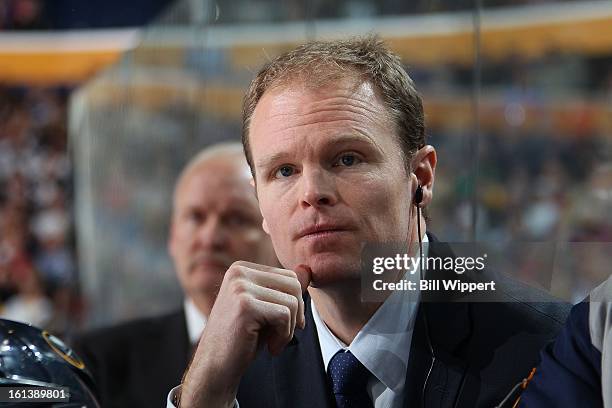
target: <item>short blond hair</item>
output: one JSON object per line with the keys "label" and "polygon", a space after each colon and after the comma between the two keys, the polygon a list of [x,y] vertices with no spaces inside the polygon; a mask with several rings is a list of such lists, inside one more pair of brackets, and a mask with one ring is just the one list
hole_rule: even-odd
{"label": "short blond hair", "polygon": [[344,40],[309,42],[277,57],[264,66],[252,81],[243,99],[242,122],[242,142],[246,159],[255,178],[255,172],[249,142],[249,129],[252,116],[259,101],[267,90],[297,82],[308,87],[318,88],[340,78],[352,78],[358,81],[366,81],[372,84],[396,126],[398,141],[403,151],[406,168],[410,168],[410,159],[417,150],[425,145],[425,128],[422,102],[412,80],[405,70],[399,57],[388,49],[382,40],[375,35],[364,37],[357,37]]}

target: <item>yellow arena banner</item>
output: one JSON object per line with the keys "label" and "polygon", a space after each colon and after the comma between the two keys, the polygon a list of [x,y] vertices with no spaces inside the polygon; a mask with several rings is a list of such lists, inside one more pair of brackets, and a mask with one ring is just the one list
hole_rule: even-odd
{"label": "yellow arena banner", "polygon": [[[469,66],[474,62],[477,41],[480,46],[480,56],[491,62],[512,56],[521,56],[527,59],[540,57],[551,51],[591,56],[612,55],[612,7],[607,1],[591,1],[560,4],[535,5],[486,9],[476,12],[471,11],[345,20],[258,24],[215,25],[198,28],[187,26],[176,26],[157,28],[149,33],[146,27],[142,29],[83,30],[59,32],[0,33],[0,82],[40,84],[79,83],[91,78],[95,73],[119,60],[126,52],[136,48],[134,62],[158,66],[180,66],[188,49],[215,48],[224,51],[232,65],[239,69],[259,67],[266,59],[311,38],[337,38],[378,32],[409,65],[430,66],[434,64],[451,63]],[[193,35],[196,29],[205,34],[206,42],[202,41],[203,36]]]}
{"label": "yellow arena banner", "polygon": [[0,82],[12,84],[51,85],[60,84],[74,84],[86,81],[102,69],[114,63],[127,51],[135,47],[138,41],[138,31],[134,29],[125,30],[79,30],[63,32],[25,32],[15,33],[5,32],[0,34]]}

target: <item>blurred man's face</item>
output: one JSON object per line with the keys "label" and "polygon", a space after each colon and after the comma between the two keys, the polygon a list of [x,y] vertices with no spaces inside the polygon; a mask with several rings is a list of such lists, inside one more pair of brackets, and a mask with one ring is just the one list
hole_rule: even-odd
{"label": "blurred man's face", "polygon": [[223,157],[208,160],[190,171],[179,183],[176,190],[169,245],[169,250],[174,262],[180,283],[187,294],[195,294],[216,293],[222,281],[224,272],[234,261],[241,260],[268,264],[275,261],[270,241],[261,228],[262,221],[253,187],[250,183],[250,173],[244,163],[244,158],[237,155],[234,157]]}
{"label": "blurred man's face", "polygon": [[362,245],[366,242],[409,242],[411,207],[411,180],[406,173],[399,144],[396,140],[394,125],[369,83],[355,85],[347,81],[341,81],[314,91],[298,85],[278,88],[267,92],[259,102],[254,112],[250,129],[250,142],[256,174],[257,192],[266,230],[270,234],[278,259],[289,270],[301,264],[309,265],[312,271],[313,286],[320,286],[349,277],[358,277]]}

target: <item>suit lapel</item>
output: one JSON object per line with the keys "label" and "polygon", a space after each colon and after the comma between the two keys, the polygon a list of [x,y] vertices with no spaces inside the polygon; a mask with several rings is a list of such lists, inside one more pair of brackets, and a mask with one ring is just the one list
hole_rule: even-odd
{"label": "suit lapel", "polygon": [[[405,400],[404,404],[406,408],[424,407],[453,407],[461,391],[461,387],[466,373],[467,364],[456,356],[465,342],[469,338],[470,332],[469,304],[464,302],[441,301],[424,296],[424,301],[419,306],[411,348],[410,359],[407,372],[405,390]],[[454,256],[448,245],[439,242],[430,234],[429,256],[443,257]],[[427,279],[445,279],[444,272],[432,270],[426,273]],[[434,359],[430,347],[430,342],[433,349]]]}
{"label": "suit lapel", "polygon": [[276,407],[282,407],[311,408],[309,407],[331,408],[335,407],[328,384],[320,349],[316,328],[312,315],[309,296],[305,294],[304,299],[305,306],[306,326],[304,330],[296,329],[293,339],[278,358],[273,358],[273,364],[276,399]]}
{"label": "suit lapel", "polygon": [[[466,363],[454,356],[453,351],[460,347],[460,337],[455,337],[452,327],[443,328],[444,323],[454,327],[452,319],[459,314],[452,306],[458,306],[462,309],[463,304],[441,304],[428,303],[420,305],[415,326],[406,378],[405,393],[405,408],[423,407],[423,398],[425,407],[453,407],[455,402],[458,397],[467,367]],[[427,332],[425,324],[426,317],[429,329],[434,356],[434,361],[427,338]],[[456,343],[454,347],[449,343]]]}

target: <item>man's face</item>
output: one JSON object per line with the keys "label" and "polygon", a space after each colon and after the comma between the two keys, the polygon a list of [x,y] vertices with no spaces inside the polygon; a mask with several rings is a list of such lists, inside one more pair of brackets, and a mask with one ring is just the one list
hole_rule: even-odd
{"label": "man's face", "polygon": [[275,259],[270,241],[261,228],[262,221],[253,188],[250,183],[250,174],[244,163],[244,157],[234,156],[210,159],[188,172],[179,183],[176,190],[169,245],[169,250],[174,262],[178,277],[184,291],[188,294],[216,293],[222,281],[224,273],[234,261],[243,260],[260,263],[273,263]]}
{"label": "man's face", "polygon": [[343,279],[358,277],[362,245],[366,242],[409,242],[410,228],[414,225],[411,221],[411,181],[406,172],[394,125],[369,82],[357,85],[347,81],[340,82],[317,90],[310,90],[300,86],[278,88],[267,92],[260,100],[253,114],[250,130],[250,143],[256,174],[257,193],[266,231],[270,234],[278,258],[285,268],[293,269],[302,263],[312,269],[312,286],[320,286]]}

